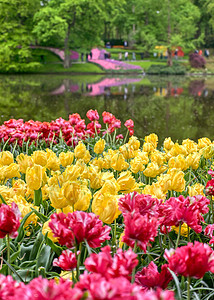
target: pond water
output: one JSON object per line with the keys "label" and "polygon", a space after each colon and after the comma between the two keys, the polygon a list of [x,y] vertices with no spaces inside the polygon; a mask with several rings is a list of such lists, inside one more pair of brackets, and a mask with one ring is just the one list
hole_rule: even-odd
{"label": "pond water", "polygon": [[200,78],[190,78],[183,76],[170,77],[148,76],[110,76],[106,77],[99,75],[76,76],[62,75],[15,75],[13,76],[0,76],[0,124],[11,118],[22,118],[26,121],[30,119],[42,121],[49,121],[61,117],[68,120],[68,115],[77,112],[84,118],[88,109],[97,109],[100,114],[105,110],[111,112],[124,123],[129,118],[133,119],[135,123],[135,134],[139,137],[143,137],[148,134],[154,132],[158,135],[161,141],[166,137],[171,136],[174,141],[189,138],[196,140],[201,137],[205,136],[214,139],[214,77]]}

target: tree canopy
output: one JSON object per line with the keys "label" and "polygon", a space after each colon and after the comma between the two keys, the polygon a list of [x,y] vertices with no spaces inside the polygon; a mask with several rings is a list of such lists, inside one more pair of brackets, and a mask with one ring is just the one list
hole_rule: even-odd
{"label": "tree canopy", "polygon": [[168,48],[169,56],[173,46],[181,46],[186,48],[203,47],[212,47],[214,38],[213,27],[214,29],[214,0],[121,0],[28,0],[0,0],[0,55],[1,69],[8,71],[19,71],[25,69],[29,69],[37,64],[33,60],[31,53],[30,45],[37,45],[57,47],[65,50],[65,56],[64,67],[69,67],[70,62],[69,57],[69,49],[82,51],[84,49],[88,51],[93,47],[103,45],[108,40],[120,44],[127,40],[130,46],[137,47],[143,51],[151,53],[156,45],[163,45]]}

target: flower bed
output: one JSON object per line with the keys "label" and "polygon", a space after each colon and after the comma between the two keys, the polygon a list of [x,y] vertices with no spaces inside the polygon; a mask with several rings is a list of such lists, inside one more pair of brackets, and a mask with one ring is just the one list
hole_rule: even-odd
{"label": "flower bed", "polygon": [[[127,143],[124,139],[116,140],[115,128],[120,127],[120,122],[112,114],[104,112],[103,120],[107,127],[103,136],[99,127],[94,128],[93,134],[78,136],[75,148],[69,147],[63,140],[63,128],[60,124],[70,124],[71,120],[47,124],[54,127],[54,142],[46,148],[47,144],[34,143],[17,146],[22,137],[16,136],[14,140],[8,139],[13,153],[4,149],[0,154],[0,231],[2,259],[0,281],[0,299],[7,299],[150,299],[167,300],[196,297],[203,299],[212,299],[213,295],[214,252],[212,248],[214,243],[214,216],[212,195],[214,195],[214,173],[213,168],[214,144],[207,138],[200,138],[197,143],[188,139],[179,144],[168,138],[158,148],[158,138],[155,133],[145,137],[142,146],[137,137],[133,136],[134,125],[132,120],[126,120],[127,134],[131,135]],[[97,111],[90,110],[87,115],[92,124],[97,124],[99,117]],[[29,121],[26,126],[39,126],[44,123]],[[3,125],[14,130],[14,120]],[[26,123],[18,121],[24,127]]]}

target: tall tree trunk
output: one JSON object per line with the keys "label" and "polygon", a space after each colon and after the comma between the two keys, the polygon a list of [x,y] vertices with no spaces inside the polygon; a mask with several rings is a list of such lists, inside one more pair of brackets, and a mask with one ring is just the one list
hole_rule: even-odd
{"label": "tall tree trunk", "polygon": [[171,48],[167,48],[168,56],[167,62],[168,66],[172,66],[173,65],[172,56],[172,52]]}
{"label": "tall tree trunk", "polygon": [[64,42],[64,51],[65,55],[64,60],[64,68],[69,68],[70,66],[70,57],[69,42],[69,38],[71,30],[71,26],[69,23],[66,35]]}

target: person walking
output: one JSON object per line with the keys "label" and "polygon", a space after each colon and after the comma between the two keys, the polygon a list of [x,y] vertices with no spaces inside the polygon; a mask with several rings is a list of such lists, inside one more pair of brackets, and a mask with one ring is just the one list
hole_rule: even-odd
{"label": "person walking", "polygon": [[132,60],[135,61],[136,59],[136,55],[134,51],[132,54]]}
{"label": "person walking", "polygon": [[128,58],[128,52],[126,50],[125,55],[125,59],[127,62]]}
{"label": "person walking", "polygon": [[122,61],[122,53],[120,51],[119,56],[119,61]]}
{"label": "person walking", "polygon": [[178,58],[178,49],[176,49],[174,53],[174,56],[177,61]]}

